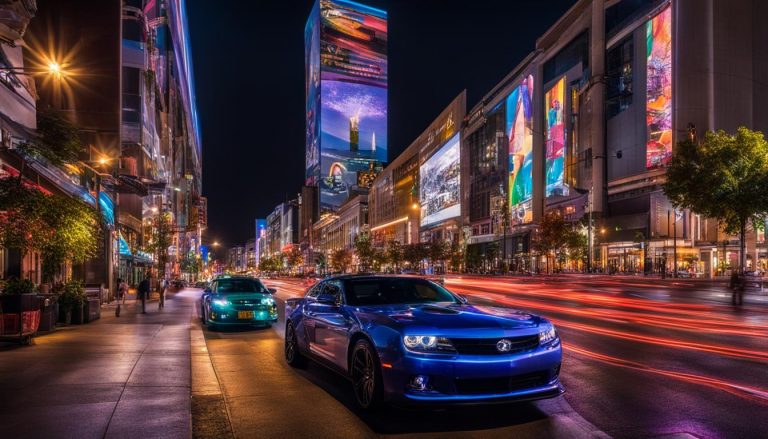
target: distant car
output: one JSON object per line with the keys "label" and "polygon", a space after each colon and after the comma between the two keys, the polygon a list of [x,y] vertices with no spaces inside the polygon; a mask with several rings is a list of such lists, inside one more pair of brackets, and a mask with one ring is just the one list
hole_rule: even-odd
{"label": "distant car", "polygon": [[307,274],[304,278],[304,285],[308,287],[312,286],[318,282],[321,278],[321,276],[320,276],[315,273],[309,273],[311,274]]}
{"label": "distant car", "polygon": [[465,299],[426,279],[409,276],[379,275],[344,275],[323,280],[309,290],[304,298],[287,299],[286,305],[285,358],[290,365],[300,367],[310,358],[350,378],[356,403],[361,409],[370,409],[383,402],[446,404],[531,400],[556,397],[564,391],[559,379],[562,355],[560,338],[553,324],[544,318],[512,309],[469,304]]}
{"label": "distant car", "polygon": [[758,271],[745,271],[745,276],[754,277],[761,277],[765,274],[761,271],[757,270]]}
{"label": "distant car", "polygon": [[244,276],[233,276],[225,278],[218,278],[213,281],[209,288],[205,289],[201,298],[200,309],[200,316],[203,322],[211,328],[230,325],[257,325],[268,326],[277,320],[277,306],[273,296],[275,290],[266,288],[258,279]]}

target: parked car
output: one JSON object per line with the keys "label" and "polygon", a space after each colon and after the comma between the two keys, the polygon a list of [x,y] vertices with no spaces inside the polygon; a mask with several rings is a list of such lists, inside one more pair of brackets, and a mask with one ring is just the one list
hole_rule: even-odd
{"label": "parked car", "polygon": [[350,378],[356,403],[361,409],[371,409],[384,402],[440,404],[531,400],[556,397],[564,391],[559,379],[562,356],[560,338],[553,324],[544,318],[512,309],[474,305],[436,283],[419,277],[387,275],[343,275],[321,281],[309,290],[304,298],[287,299],[286,305],[285,357],[290,366],[301,367],[309,358]]}
{"label": "parked car", "polygon": [[277,306],[273,296],[276,290],[267,288],[257,279],[245,276],[230,276],[232,277],[214,279],[209,288],[205,289],[200,302],[200,319],[212,329],[220,326],[243,325],[254,325],[269,326],[277,320]]}

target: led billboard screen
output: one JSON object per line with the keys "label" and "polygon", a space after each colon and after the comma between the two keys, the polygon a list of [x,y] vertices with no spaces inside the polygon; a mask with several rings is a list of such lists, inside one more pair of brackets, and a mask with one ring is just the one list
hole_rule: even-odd
{"label": "led billboard screen", "polygon": [[319,4],[316,3],[311,12],[305,28],[305,94],[306,100],[305,115],[306,119],[305,134],[305,184],[309,186],[316,185],[319,178],[320,150],[318,130],[319,130],[320,70],[319,15]]}
{"label": "led billboard screen", "polygon": [[533,117],[533,75],[527,75],[522,82],[506,99],[506,128],[509,145],[509,193],[510,219],[512,224],[520,224],[532,222],[532,202],[533,176],[532,171]]}
{"label": "led billboard screen", "polygon": [[546,149],[545,162],[546,196],[559,195],[567,195],[568,191],[564,181],[565,147],[564,103],[565,97],[565,77],[561,77],[545,95],[545,130]]}
{"label": "led billboard screen", "polygon": [[319,61],[320,65],[319,120],[315,126],[319,128],[319,182],[321,211],[334,211],[348,198],[353,187],[357,185],[358,172],[369,172],[371,162],[384,163],[387,159],[387,17],[385,11],[344,0],[320,0],[319,5]]}
{"label": "led billboard screen", "polygon": [[433,224],[452,218],[460,216],[461,212],[460,199],[460,133],[450,139],[420,167],[420,184],[421,226]]}
{"label": "led billboard screen", "polygon": [[646,23],[647,59],[647,91],[646,114],[647,135],[646,158],[646,168],[650,169],[665,165],[670,161],[672,154],[672,59],[671,8],[667,6],[665,10]]}

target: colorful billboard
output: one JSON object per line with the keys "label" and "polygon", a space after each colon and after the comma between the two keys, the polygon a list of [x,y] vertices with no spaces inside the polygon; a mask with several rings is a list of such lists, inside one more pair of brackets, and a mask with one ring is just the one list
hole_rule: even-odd
{"label": "colorful billboard", "polygon": [[671,7],[667,8],[646,23],[647,59],[647,80],[646,123],[647,127],[646,168],[650,169],[666,165],[670,161],[672,154],[672,40],[671,26],[672,16]]}
{"label": "colorful billboard", "polygon": [[546,146],[545,163],[546,197],[557,195],[563,196],[568,195],[568,189],[564,182],[565,148],[565,130],[564,115],[565,93],[565,77],[561,77],[545,95],[545,136]]}
{"label": "colorful billboard", "polygon": [[[351,191],[357,186],[358,172],[368,172],[373,161],[376,167],[387,160],[387,15],[384,11],[346,0],[319,0],[319,63],[320,67],[319,120],[314,124],[319,134],[319,175],[320,211],[334,211],[351,195]],[[314,151],[308,148],[307,163],[313,163]],[[317,45],[310,37],[310,45]]]}
{"label": "colorful billboard", "polygon": [[534,83],[532,75],[528,75],[522,82],[506,99],[506,123],[507,139],[509,143],[509,196],[510,220],[511,224],[524,224],[532,221],[532,202],[533,176],[532,172],[533,114],[533,89]]}
{"label": "colorful billboard", "polygon": [[305,27],[305,115],[306,119],[305,134],[305,185],[310,186],[316,185],[319,179],[320,149],[318,132],[319,128],[320,73],[319,12],[319,4],[315,3]]}
{"label": "colorful billboard", "polygon": [[421,212],[421,226],[431,225],[452,218],[460,216],[461,212],[460,199],[460,133],[450,139],[420,167],[419,185]]}

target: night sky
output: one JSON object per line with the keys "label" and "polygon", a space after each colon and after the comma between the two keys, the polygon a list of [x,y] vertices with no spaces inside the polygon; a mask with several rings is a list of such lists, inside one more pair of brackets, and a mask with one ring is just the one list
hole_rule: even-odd
{"label": "night sky", "polygon": [[[304,180],[304,25],[313,2],[309,0],[271,0],[212,2],[208,0],[187,0],[198,109],[201,121],[203,157],[203,192],[208,198],[209,238],[228,246],[240,244],[254,235],[254,218],[265,218],[277,203],[296,196]],[[377,1],[369,0],[362,3],[388,10],[389,76],[389,160],[395,158],[463,88],[468,90],[468,110],[528,54],[534,49],[535,41],[577,0],[409,0]]]}

